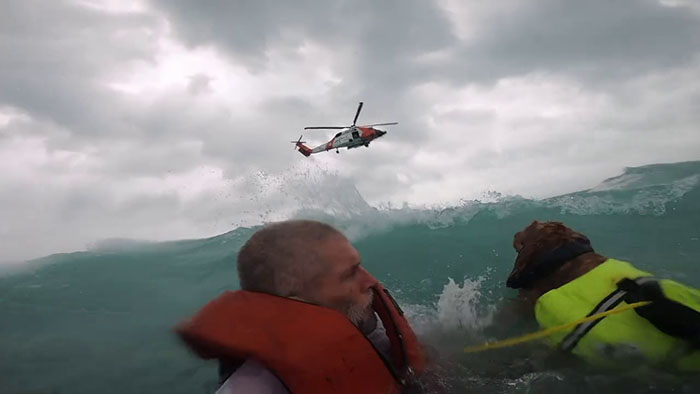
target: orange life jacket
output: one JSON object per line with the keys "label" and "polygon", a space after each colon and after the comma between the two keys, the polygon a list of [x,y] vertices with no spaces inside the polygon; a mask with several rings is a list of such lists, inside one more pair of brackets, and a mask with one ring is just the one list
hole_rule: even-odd
{"label": "orange life jacket", "polygon": [[252,357],[274,372],[293,394],[320,393],[360,393],[397,394],[412,376],[424,370],[426,361],[423,350],[400,309],[386,289],[379,285],[374,288],[373,307],[381,319],[391,343],[391,362],[385,359],[365,336],[343,314],[331,309],[291,299],[256,292],[242,291],[226,292],[206,305],[191,319],[179,325],[175,330],[186,344],[202,358],[232,359],[241,360]]}

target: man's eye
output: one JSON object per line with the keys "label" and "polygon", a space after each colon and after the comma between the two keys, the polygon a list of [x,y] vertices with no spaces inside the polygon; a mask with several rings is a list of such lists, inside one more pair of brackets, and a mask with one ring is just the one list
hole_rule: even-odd
{"label": "man's eye", "polygon": [[348,273],[347,278],[349,279],[354,278],[359,270],[357,267],[355,267]]}

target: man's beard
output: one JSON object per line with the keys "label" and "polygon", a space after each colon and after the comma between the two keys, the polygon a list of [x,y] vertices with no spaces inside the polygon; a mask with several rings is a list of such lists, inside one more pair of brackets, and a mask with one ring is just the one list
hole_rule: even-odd
{"label": "man's beard", "polygon": [[370,291],[368,294],[367,298],[364,302],[360,302],[348,304],[345,305],[341,310],[353,324],[360,328],[367,323],[368,320],[374,318],[374,312],[372,308],[373,293]]}

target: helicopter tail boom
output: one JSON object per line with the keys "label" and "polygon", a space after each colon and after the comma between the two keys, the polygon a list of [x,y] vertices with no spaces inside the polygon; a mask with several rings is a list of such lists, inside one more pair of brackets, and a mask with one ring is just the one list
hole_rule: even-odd
{"label": "helicopter tail boom", "polygon": [[310,148],[301,143],[300,142],[297,146],[300,153],[307,157],[311,155],[312,151]]}

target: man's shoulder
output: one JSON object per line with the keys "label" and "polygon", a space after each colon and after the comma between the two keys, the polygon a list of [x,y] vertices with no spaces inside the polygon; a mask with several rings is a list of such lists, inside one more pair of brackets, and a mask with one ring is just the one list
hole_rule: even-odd
{"label": "man's shoulder", "polygon": [[215,394],[289,394],[289,392],[281,381],[273,372],[257,361],[253,359],[247,359],[220,387]]}

